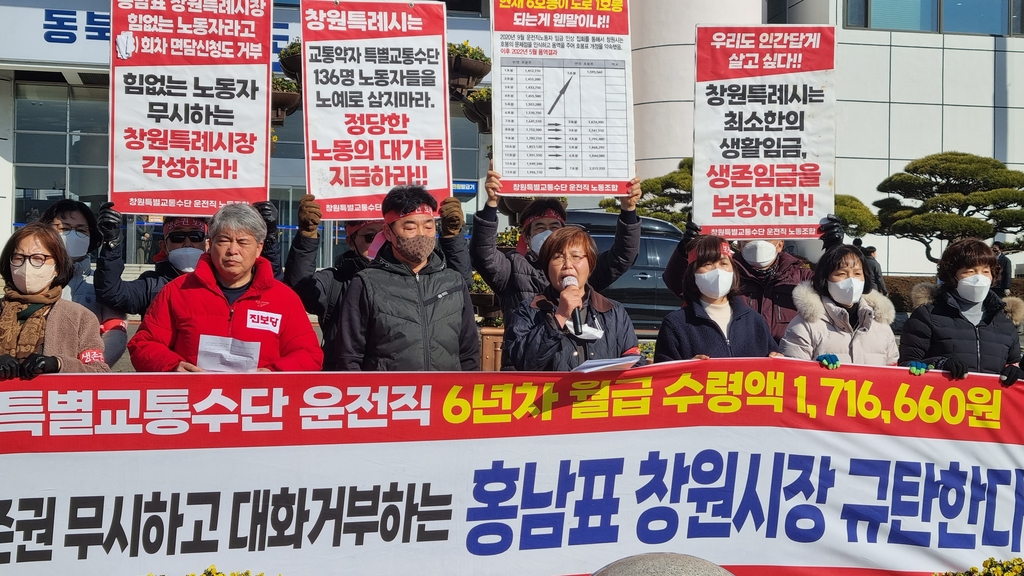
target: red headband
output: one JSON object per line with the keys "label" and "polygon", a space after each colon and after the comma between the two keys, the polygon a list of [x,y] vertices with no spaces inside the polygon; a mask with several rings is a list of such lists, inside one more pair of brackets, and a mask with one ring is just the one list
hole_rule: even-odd
{"label": "red headband", "polygon": [[[723,242],[720,244],[720,248],[719,252],[721,256],[726,256],[731,258],[732,254],[730,246],[728,242]],[[688,263],[694,263],[696,259],[696,247],[688,252],[687,259]]]}
{"label": "red headband", "polygon": [[413,211],[400,214],[394,211],[389,212],[384,214],[384,222],[389,225],[401,218],[415,214],[425,214],[435,216],[434,210],[428,204],[422,204]]}
{"label": "red headband", "polygon": [[198,218],[184,217],[174,218],[163,225],[163,234],[169,234],[182,227],[196,227],[201,229],[205,235],[208,231],[208,225],[206,221]]}
{"label": "red headband", "polygon": [[367,220],[365,221],[354,221],[346,223],[345,228],[346,232],[346,236],[353,236],[360,230],[368,225],[380,222],[380,220]]}
{"label": "red headband", "polygon": [[523,221],[522,226],[524,230],[528,229],[532,222],[541,218],[550,218],[557,219],[560,223],[565,224],[565,219],[556,210],[549,208],[541,213],[529,217]]}

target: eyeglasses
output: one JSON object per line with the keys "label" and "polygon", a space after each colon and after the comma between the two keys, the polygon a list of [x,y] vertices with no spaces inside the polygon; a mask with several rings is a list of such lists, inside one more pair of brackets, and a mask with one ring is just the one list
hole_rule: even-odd
{"label": "eyeglasses", "polygon": [[372,243],[377,234],[376,232],[369,232],[371,233],[358,234],[354,234],[353,237],[355,239],[361,238],[364,243],[368,244]]}
{"label": "eyeglasses", "polygon": [[17,268],[23,266],[26,260],[27,259],[34,268],[40,268],[49,260],[54,259],[52,256],[40,253],[30,254],[13,253],[10,259],[11,266]]}
{"label": "eyeglasses", "polygon": [[62,226],[58,228],[59,232],[64,233],[72,232],[76,236],[80,238],[84,238],[89,237],[89,230],[76,229]]}
{"label": "eyeglasses", "polygon": [[[573,265],[577,265],[586,258],[586,254],[570,254],[568,256],[569,262]],[[558,265],[562,265],[566,260],[567,254],[556,254],[551,257],[550,262]]]}
{"label": "eyeglasses", "polygon": [[186,235],[190,241],[194,243],[202,242],[206,237],[205,233],[201,231],[192,231],[186,232],[183,231],[179,232],[172,232],[166,235],[166,240],[175,243],[184,243]]}

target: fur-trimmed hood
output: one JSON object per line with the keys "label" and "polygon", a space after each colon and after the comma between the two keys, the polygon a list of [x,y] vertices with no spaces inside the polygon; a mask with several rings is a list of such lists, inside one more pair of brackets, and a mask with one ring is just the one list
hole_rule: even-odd
{"label": "fur-trimmed hood", "polygon": [[[914,309],[926,304],[931,304],[935,302],[936,298],[940,291],[940,287],[936,283],[924,282],[915,285],[911,290],[911,302]],[[1016,297],[1008,296],[1001,299],[1004,304],[1003,310],[1015,326],[1020,326],[1024,319],[1024,300]]]}
{"label": "fur-trimmed hood", "polygon": [[[793,299],[797,310],[802,317],[809,321],[818,321],[828,319],[824,303],[821,296],[812,288],[810,281],[803,281],[793,290]],[[862,295],[860,303],[865,305],[873,311],[874,321],[887,325],[891,325],[895,318],[895,308],[890,300],[877,291],[873,291]]]}

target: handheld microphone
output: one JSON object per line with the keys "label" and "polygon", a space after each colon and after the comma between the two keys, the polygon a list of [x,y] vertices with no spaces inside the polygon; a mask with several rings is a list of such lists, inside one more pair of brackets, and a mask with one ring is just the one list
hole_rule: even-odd
{"label": "handheld microphone", "polygon": [[[572,319],[574,326],[574,333],[577,335],[583,335],[583,327],[581,317],[581,312],[580,308],[575,308],[572,312]],[[570,286],[579,286],[578,279],[573,276],[568,276],[562,279],[562,288],[564,289]]]}

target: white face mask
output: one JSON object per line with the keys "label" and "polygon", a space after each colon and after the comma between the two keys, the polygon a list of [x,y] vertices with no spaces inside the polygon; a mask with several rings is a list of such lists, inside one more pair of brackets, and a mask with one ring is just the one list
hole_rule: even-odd
{"label": "white face mask", "polygon": [[731,291],[733,283],[733,272],[718,268],[705,273],[697,273],[695,276],[695,282],[700,292],[708,298],[717,299],[727,295]]}
{"label": "white face mask", "polygon": [[80,233],[72,230],[70,231],[62,232],[61,236],[70,257],[76,260],[85,256],[88,252],[90,241],[89,236]]}
{"label": "white face mask", "polygon": [[828,281],[828,286],[829,294],[834,301],[841,306],[848,307],[858,302],[862,297],[865,281],[855,278],[848,278],[839,282]]}
{"label": "white face mask", "polygon": [[990,291],[991,285],[991,279],[986,276],[980,274],[976,274],[959,280],[957,284],[957,291],[960,296],[966,300],[977,303],[984,301]]}
{"label": "white face mask", "polygon": [[541,249],[544,243],[550,235],[554,232],[550,230],[545,230],[531,237],[530,242],[530,248],[534,253],[539,255]]}
{"label": "white face mask", "polygon": [[36,294],[48,289],[56,275],[55,268],[55,264],[50,264],[44,265],[38,269],[32,266],[30,262],[26,261],[21,267],[12,267],[12,275],[14,283],[19,292],[27,295]]}
{"label": "white face mask", "polygon": [[743,248],[741,253],[745,261],[749,264],[758,268],[765,268],[772,264],[777,256],[777,247],[773,243],[763,240],[755,240],[747,243]]}
{"label": "white face mask", "polygon": [[168,259],[172,266],[178,270],[184,272],[193,272],[199,259],[204,252],[202,250],[192,247],[183,247],[174,250],[168,253]]}

